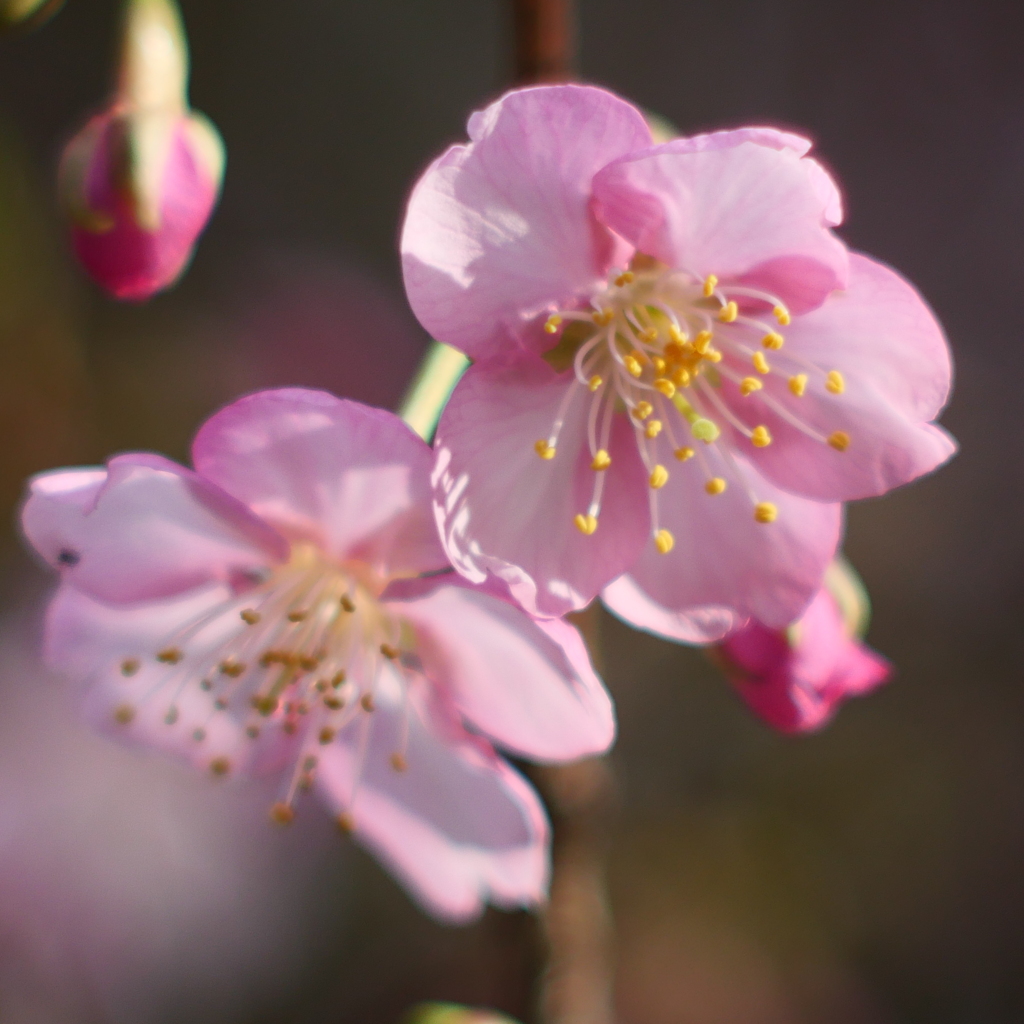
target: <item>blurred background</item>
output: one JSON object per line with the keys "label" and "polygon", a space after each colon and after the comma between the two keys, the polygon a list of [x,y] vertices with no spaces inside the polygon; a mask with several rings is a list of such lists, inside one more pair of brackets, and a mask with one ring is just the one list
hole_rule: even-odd
{"label": "blurred background", "polygon": [[[0,40],[0,515],[4,527],[0,583],[0,1019],[15,1024],[209,1021],[392,1024],[413,1001],[441,997],[530,1015],[540,945],[532,917],[494,912],[466,930],[432,924],[369,858],[340,839],[311,803],[291,830],[270,829],[260,786],[218,784],[170,763],[111,746],[79,725],[66,690],[33,660],[48,580],[21,550],[12,522],[25,475],[55,465],[98,461],[117,449],[152,449],[186,460],[191,434],[206,415],[244,390],[303,383],[390,407],[398,401],[428,340],[403,305],[395,244],[405,196],[418,171],[447,143],[461,139],[467,114],[503,90],[511,74],[511,22],[499,0],[181,0],[193,53],[192,103],[219,126],[229,151],[224,195],[189,273],[175,290],[143,306],[116,305],[91,286],[71,262],[53,197],[56,159],[65,140],[108,95],[118,12],[117,0],[70,0],[39,32]],[[618,933],[618,1006],[622,1024],[1010,1024],[1024,1018],[1024,571],[1022,406],[1024,302],[1024,7],[1009,0],[715,0],[579,0],[579,71],[670,120],[684,132],[760,121],[807,132],[846,190],[848,243],[896,265],[922,289],[946,326],[959,364],[956,392],[944,421],[964,451],[936,477],[850,510],[847,550],[875,598],[870,643],[896,662],[899,676],[875,696],[849,704],[820,736],[783,740],[753,720],[701,654],[602,621],[608,682],[618,702],[620,808],[611,845],[611,892]]]}

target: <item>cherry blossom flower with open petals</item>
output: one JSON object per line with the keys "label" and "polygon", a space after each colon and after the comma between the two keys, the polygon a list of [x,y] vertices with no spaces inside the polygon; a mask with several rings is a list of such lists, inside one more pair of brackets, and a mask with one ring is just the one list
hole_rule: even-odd
{"label": "cherry blossom flower with open petals", "polygon": [[443,541],[455,567],[473,582],[498,577],[530,612],[554,616],[585,605],[599,592],[613,612],[641,627],[684,641],[714,640],[753,616],[773,629],[797,619],[814,594],[841,535],[842,501],[884,493],[948,460],[955,444],[933,421],[949,394],[950,360],[941,328],[914,288],[886,266],[848,251],[832,231],[843,216],[839,191],[800,137],[768,128],[747,128],[654,144],[644,119],[632,105],[598,88],[566,85],[515,90],[469,120],[470,143],[452,147],[429,167],[412,192],[402,238],[405,283],[412,307],[427,330],[475,360],[455,390],[438,426],[435,501]]}
{"label": "cherry blossom flower with open petals", "polygon": [[54,471],[34,478],[23,514],[24,532],[37,551],[62,574],[45,628],[48,661],[85,685],[85,705],[98,723],[127,739],[184,756],[215,775],[282,771],[285,781],[271,817],[287,823],[299,793],[315,787],[337,813],[339,824],[369,846],[434,914],[451,920],[472,917],[486,900],[508,907],[542,900],[547,880],[547,824],[540,802],[525,780],[494,753],[492,742],[525,757],[554,763],[604,751],[614,738],[612,706],[574,629],[561,621],[534,622],[511,603],[451,574],[432,519],[429,487],[430,449],[395,415],[315,391],[288,389],[252,394],[217,413],[200,430],[193,447],[194,472],[153,454],[120,454],[103,467]]}
{"label": "cherry blossom flower with open petals", "polygon": [[[782,733],[812,732],[828,723],[845,699],[866,694],[889,679],[892,669],[890,663],[857,639],[866,626],[866,596],[849,568],[840,563],[831,566],[826,581],[799,620],[782,630],[771,629],[754,620],[727,636],[715,650],[738,693],[757,716]],[[851,597],[865,609],[843,607],[843,598]]]}

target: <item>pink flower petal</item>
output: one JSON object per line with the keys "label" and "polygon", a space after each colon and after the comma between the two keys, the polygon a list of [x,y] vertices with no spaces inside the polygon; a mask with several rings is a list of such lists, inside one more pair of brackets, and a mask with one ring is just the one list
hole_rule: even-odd
{"label": "pink flower petal", "polygon": [[615,737],[615,718],[610,697],[594,672],[584,644],[575,628],[560,620],[535,621],[507,601],[457,579],[440,578],[421,582],[400,601],[393,588],[386,596],[395,613],[417,625],[417,652],[423,660],[427,674],[447,691],[464,719],[498,745],[524,757],[549,762],[563,762],[606,751]]}
{"label": "pink flower petal", "polygon": [[190,471],[156,455],[129,454],[110,459],[107,471],[92,469],[61,470],[33,477],[21,518],[25,534],[37,551],[79,589],[108,602],[131,602],[151,600],[183,592],[209,581],[223,581],[287,558],[288,546],[283,538],[227,494]]}
{"label": "pink flower petal", "polygon": [[[713,640],[726,621],[720,610],[731,609],[741,621],[751,616],[779,628],[798,618],[820,586],[824,572],[833,557],[841,535],[842,506],[808,500],[778,489],[742,460],[735,460],[742,480],[723,462],[710,468],[729,483],[725,492],[712,496],[705,491],[706,475],[697,458],[681,465],[665,459],[670,474],[668,482],[658,493],[659,525],[670,530],[676,539],[672,551],[662,556],[650,542],[629,573],[633,586],[614,584],[601,595],[610,610],[637,627],[678,639],[689,639],[680,631],[705,624]],[[755,522],[753,502],[743,481],[759,502],[772,502],[777,508],[777,520],[771,523]],[[688,614],[687,622],[665,631],[664,610]],[[637,589],[662,613],[646,618],[649,608],[637,601]]]}
{"label": "pink flower petal", "polygon": [[[762,138],[767,129],[745,130],[678,140],[616,160],[594,177],[594,192],[597,216],[641,251],[669,265],[702,277],[712,272],[722,279],[739,279],[764,262],[782,257],[797,257],[820,264],[827,271],[815,275],[822,290],[818,302],[847,279],[848,256],[843,245],[828,229],[839,214],[838,194],[820,166],[781,141]],[[779,277],[776,283],[781,299],[789,302],[791,290],[806,305],[808,284],[799,274],[790,279]]]}
{"label": "pink flower petal", "polygon": [[589,208],[591,179],[605,163],[651,143],[650,131],[636,108],[607,92],[588,86],[560,85],[514,91],[469,119],[470,145],[453,147],[429,168],[412,193],[401,242],[405,283],[411,306],[429,333],[478,359],[504,348],[523,323],[549,308],[569,304],[581,292],[599,281],[618,254],[612,236],[594,220]]}
{"label": "pink flower petal", "polygon": [[[48,664],[83,685],[86,716],[104,732],[128,744],[158,748],[207,770],[216,758],[226,758],[232,772],[247,769],[253,753],[253,745],[243,734],[241,724],[228,713],[215,713],[211,696],[200,690],[195,665],[208,657],[228,631],[237,629],[237,614],[205,631],[202,644],[194,640],[185,647],[183,661],[173,666],[157,662],[156,655],[183,625],[215,610],[229,595],[229,588],[213,583],[177,597],[155,603],[129,607],[105,605],[67,585],[60,586],[47,612],[45,656]],[[114,713],[119,709],[131,708],[132,720],[118,723]],[[172,704],[178,712],[169,725],[167,714]],[[193,737],[198,728],[205,734],[200,742]]]}
{"label": "pink flower petal", "polygon": [[325,392],[300,389],[264,391],[240,399],[212,416],[199,431],[193,446],[193,459],[198,471],[293,537],[307,537],[336,558],[364,560],[390,574],[413,574],[448,567],[429,512],[430,448],[392,413],[337,398]]}
{"label": "pink flower petal", "polygon": [[[482,741],[466,733],[457,725],[453,710],[417,699],[409,709],[406,727],[400,708],[383,706],[348,731],[343,739],[321,749],[317,773],[318,785],[336,811],[350,815],[357,835],[436,917],[454,922],[470,920],[478,915],[487,901],[506,908],[535,905],[544,899],[548,877],[546,816],[534,791]],[[402,750],[408,767],[399,773],[390,763],[393,753]],[[361,729],[368,729],[364,754],[360,755]]]}
{"label": "pink flower petal", "polygon": [[[849,290],[834,294],[820,309],[795,319],[786,332],[786,343],[777,360],[781,366],[792,353],[826,370],[840,370],[846,387],[840,396],[825,390],[823,374],[811,374],[803,398],[790,395],[784,378],[774,375],[765,379],[766,390],[742,399],[733,385],[725,384],[734,408],[743,410],[746,421],[766,424],[774,442],[752,454],[760,470],[783,487],[821,500],[848,500],[881,494],[931,471],[953,456],[956,444],[942,429],[927,422],[938,413],[947,400],[951,375],[949,352],[940,326],[915,290],[893,271],[860,255],[852,256]],[[849,445],[842,453],[800,431],[771,409],[763,400],[765,393],[824,438],[839,430],[849,434]]]}
{"label": "pink flower petal", "polygon": [[[612,467],[606,471],[605,496],[596,533],[584,537],[573,524],[574,517],[588,509],[595,481],[586,436],[586,412],[590,395],[567,373],[559,375],[538,358],[526,353],[507,360],[473,365],[458,384],[442,416],[436,437],[435,506],[445,549],[458,571],[477,584],[492,576],[505,582],[518,602],[532,614],[555,617],[587,605],[605,584],[631,565],[647,539],[646,477],[627,423],[617,416],[610,449]],[[569,387],[576,390],[559,437],[556,456],[550,460],[539,459],[533,444],[548,436]]]}
{"label": "pink flower petal", "polygon": [[721,648],[739,693],[755,713],[776,729],[788,733],[807,732],[820,728],[830,720],[844,699],[869,692],[891,675],[891,665],[869,648],[848,636],[837,604],[824,587],[798,622],[786,631],[770,630],[756,620],[726,639]]}

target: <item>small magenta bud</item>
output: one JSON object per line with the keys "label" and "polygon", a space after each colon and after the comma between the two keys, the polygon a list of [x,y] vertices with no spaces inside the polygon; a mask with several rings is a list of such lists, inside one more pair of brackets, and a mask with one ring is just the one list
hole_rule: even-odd
{"label": "small magenta bud", "polygon": [[0,32],[4,32],[14,29],[28,29],[36,27],[50,18],[63,4],[64,0],[0,0]]}
{"label": "small magenta bud", "polygon": [[205,117],[188,109],[186,88],[188,72],[187,45],[178,12],[171,0],[128,0],[117,93],[108,109],[94,118],[67,144],[59,172],[60,195],[71,222],[72,245],[82,265],[98,284],[120,300],[143,300],[172,285],[184,270],[218,197],[224,168],[224,148],[216,129]]}

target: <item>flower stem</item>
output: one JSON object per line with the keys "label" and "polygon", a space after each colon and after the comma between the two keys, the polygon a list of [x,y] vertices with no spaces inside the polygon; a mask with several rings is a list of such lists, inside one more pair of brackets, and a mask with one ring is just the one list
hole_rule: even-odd
{"label": "flower stem", "polygon": [[512,0],[513,24],[515,39],[515,60],[514,81],[518,85],[572,80],[575,52],[573,6],[572,0]]}

